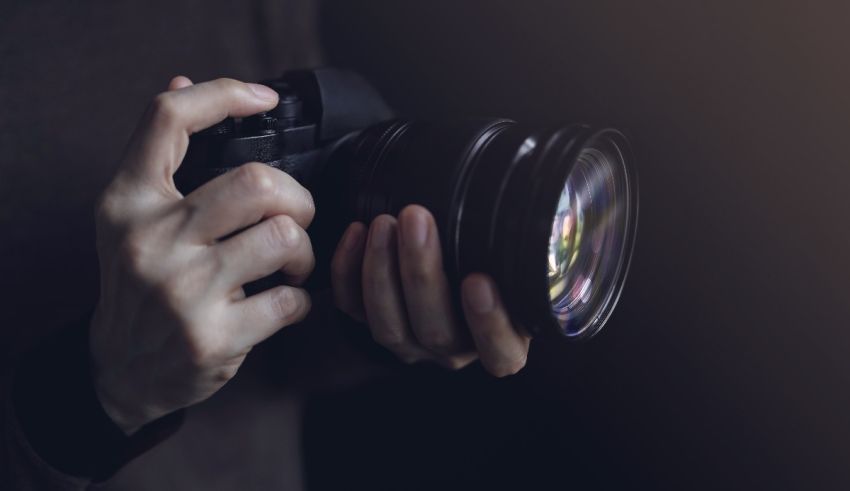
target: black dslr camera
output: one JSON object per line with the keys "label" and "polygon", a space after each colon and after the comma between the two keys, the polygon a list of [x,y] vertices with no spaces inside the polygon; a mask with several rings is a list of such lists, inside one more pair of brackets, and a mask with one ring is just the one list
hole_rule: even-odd
{"label": "black dslr camera", "polygon": [[494,276],[513,321],[533,334],[556,333],[571,338],[584,338],[599,332],[616,304],[628,270],[637,224],[637,184],[626,140],[617,130],[575,125],[556,127],[525,126],[506,119],[419,122],[397,118],[375,89],[355,73],[331,69],[287,72],[281,78],[263,82],[280,93],[280,104],[271,111],[242,119],[230,118],[191,137],[188,153],[174,180],[184,195],[212,178],[249,161],[258,161],[283,170],[301,182],[315,196],[316,216],[308,231],[316,253],[317,267],[312,279],[314,286],[327,282],[330,257],[345,227],[354,220],[368,222],[381,213],[397,214],[406,205],[417,203],[433,212],[442,241],[444,265],[457,301],[460,281],[466,274],[477,271]]}

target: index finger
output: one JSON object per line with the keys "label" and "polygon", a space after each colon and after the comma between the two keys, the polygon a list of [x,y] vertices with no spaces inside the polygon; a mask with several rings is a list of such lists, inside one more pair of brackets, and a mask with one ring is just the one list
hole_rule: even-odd
{"label": "index finger", "polygon": [[122,171],[137,179],[142,179],[155,186],[165,186],[169,191],[173,189],[172,177],[185,155],[190,135],[230,117],[243,117],[272,109],[277,104],[278,94],[272,89],[263,85],[246,83],[231,79],[223,78],[161,93],[154,98],[130,142]]}

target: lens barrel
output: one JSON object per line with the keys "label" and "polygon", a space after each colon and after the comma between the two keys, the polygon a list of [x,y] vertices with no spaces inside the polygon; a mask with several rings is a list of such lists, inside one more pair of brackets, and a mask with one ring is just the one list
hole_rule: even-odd
{"label": "lens barrel", "polygon": [[[396,214],[407,205],[417,203],[432,211],[440,233],[445,267],[458,304],[460,280],[473,271],[494,276],[512,320],[533,335],[557,334],[571,338],[586,338],[600,331],[618,300],[628,269],[637,225],[637,184],[627,142],[621,133],[611,129],[596,129],[579,125],[549,129],[524,126],[506,119],[445,123],[396,120],[373,126],[345,140],[331,152],[316,188],[318,220],[328,222],[332,213],[340,225],[348,219],[368,221],[383,213]],[[562,197],[571,174],[579,161],[582,166],[601,169],[596,180],[571,179],[582,186],[572,195],[584,209],[593,234],[594,247],[575,248],[570,257],[595,266],[587,268],[584,290],[570,298],[582,305],[572,311],[563,306],[562,298],[553,298],[550,282],[550,247]],[[608,190],[601,200],[600,184]],[[585,157],[589,152],[596,157],[592,162]],[[597,255],[591,260],[578,256]]]}

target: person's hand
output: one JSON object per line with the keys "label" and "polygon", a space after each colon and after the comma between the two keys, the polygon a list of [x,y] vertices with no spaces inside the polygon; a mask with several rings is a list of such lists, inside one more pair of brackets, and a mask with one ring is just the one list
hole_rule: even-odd
{"label": "person's hand", "polygon": [[[531,339],[514,328],[503,306],[495,284],[489,276],[477,273],[468,275],[463,281],[461,289],[464,315],[468,329],[456,315],[452,304],[448,282],[444,272],[437,228],[431,213],[419,205],[411,205],[402,210],[397,219],[389,215],[382,215],[373,220],[368,230],[363,223],[354,223],[347,229],[338,246],[332,262],[332,280],[335,302],[339,309],[358,320],[367,322],[374,339],[406,362],[433,361],[453,369],[461,368],[478,358],[490,373],[499,377],[513,374],[524,368]],[[470,333],[475,349],[468,342]]]}
{"label": "person's hand", "polygon": [[[250,349],[282,327],[300,321],[311,307],[309,295],[297,286],[310,274],[315,261],[305,229],[315,215],[311,194],[284,172],[253,162],[214,179],[183,198],[171,179],[186,153],[189,135],[231,116],[243,117],[274,108],[279,96],[267,87],[223,79],[194,85],[183,76],[173,79],[167,92],[157,95],[133,136],[117,175],[103,194],[97,210],[97,242],[101,274],[101,296],[91,324],[90,341],[95,389],[107,414],[128,434],[161,416],[208,398],[233,377]],[[282,269],[293,286],[283,285],[246,298],[241,286]]]}

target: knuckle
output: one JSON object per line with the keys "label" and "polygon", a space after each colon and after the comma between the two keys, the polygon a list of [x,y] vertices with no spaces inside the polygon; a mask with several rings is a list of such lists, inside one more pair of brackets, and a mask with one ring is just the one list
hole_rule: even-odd
{"label": "knuckle", "polygon": [[153,119],[158,123],[169,124],[176,122],[179,116],[179,106],[178,108],[177,100],[172,93],[167,92],[163,92],[154,97],[150,105],[150,109],[149,110]]}
{"label": "knuckle", "polygon": [[245,84],[235,79],[226,77],[216,79],[212,83],[217,86],[221,90],[232,92],[237,92],[243,90]]}
{"label": "knuckle", "polygon": [[284,215],[280,215],[268,219],[268,236],[269,246],[277,248],[281,247],[288,248],[297,248],[305,238],[305,233],[290,216]]}
{"label": "knuckle", "polygon": [[296,322],[304,317],[308,311],[309,301],[308,297],[304,294],[296,293],[296,289],[290,288],[282,288],[272,297],[271,304],[272,313],[276,318],[286,322]]}
{"label": "knuckle", "polygon": [[403,279],[408,286],[419,287],[423,287],[435,283],[435,269],[425,261],[408,261],[402,269]]}
{"label": "knuckle", "polygon": [[243,192],[250,195],[258,195],[262,197],[275,193],[275,184],[272,175],[273,169],[264,164],[253,162],[241,166],[234,171],[234,178]]}
{"label": "knuckle", "polygon": [[296,300],[291,289],[285,288],[282,289],[273,297],[271,306],[274,316],[279,319],[288,319],[297,308]]}
{"label": "knuckle", "polygon": [[291,212],[307,225],[312,221],[315,215],[315,204],[314,199],[311,193],[293,177],[285,172],[275,169],[270,169],[280,173],[278,187],[281,196],[287,197],[287,208],[291,209]]}

